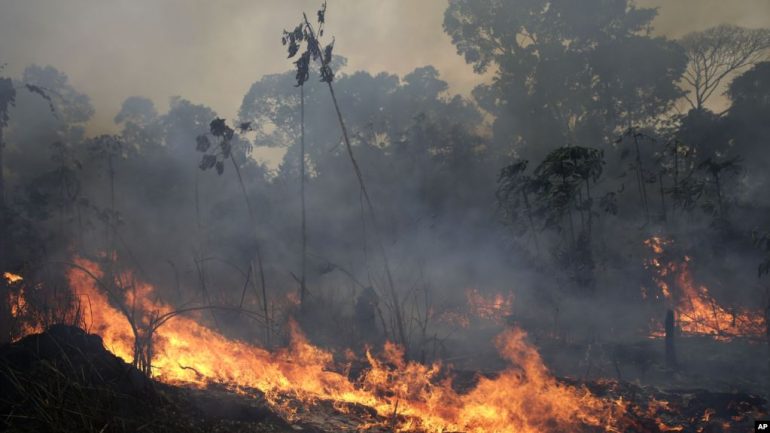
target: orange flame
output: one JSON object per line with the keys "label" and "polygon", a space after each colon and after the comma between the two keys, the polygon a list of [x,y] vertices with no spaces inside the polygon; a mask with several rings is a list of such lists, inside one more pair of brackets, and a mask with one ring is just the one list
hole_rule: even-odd
{"label": "orange flame", "polygon": [[512,313],[513,301],[513,293],[504,294],[499,292],[493,295],[485,295],[475,288],[466,290],[466,296],[470,312],[474,315],[479,318],[497,323],[502,323]]}
{"label": "orange flame", "polygon": [[20,275],[9,272],[4,272],[3,276],[8,284],[14,285],[14,289],[7,292],[7,304],[10,309],[10,314],[18,328],[11,339],[14,341],[22,337],[33,333],[42,332],[43,327],[37,318],[30,314],[32,310],[26,296],[27,287],[23,284],[24,278]]}
{"label": "orange flame", "polygon": [[[178,316],[155,332],[152,362],[154,375],[161,381],[202,387],[218,382],[237,392],[262,391],[275,410],[290,419],[299,416],[287,401],[294,399],[309,404],[323,400],[332,402],[335,408],[344,411],[346,404],[360,404],[373,408],[379,416],[372,423],[389,424],[397,431],[445,432],[449,431],[519,433],[569,431],[585,424],[614,432],[617,416],[625,411],[625,403],[598,398],[585,388],[562,384],[551,375],[534,347],[526,341],[526,334],[518,329],[508,330],[497,337],[496,344],[502,356],[514,365],[493,378],[481,377],[475,387],[466,393],[458,393],[452,388],[450,379],[439,380],[440,364],[428,366],[404,360],[402,348],[387,342],[381,360],[367,352],[370,369],[356,382],[335,370],[331,353],[310,344],[295,324],[291,325],[291,340],[289,347],[272,352],[243,342],[232,340],[188,317]],[[125,360],[133,359],[134,342],[133,331],[124,314],[112,305],[91,276],[74,268],[68,274],[69,283],[83,305],[88,306],[85,314],[87,329],[102,336],[106,347]],[[125,274],[122,279],[134,281],[133,290],[123,301],[141,311],[140,321],[172,310],[170,306],[154,299],[154,288]],[[78,258],[77,263],[100,280],[104,275],[94,263]]]}
{"label": "orange flame", "polygon": [[23,277],[17,274],[16,274],[9,272],[4,272],[3,275],[8,284],[13,284],[19,282],[23,280]]}
{"label": "orange flame", "polygon": [[[742,308],[729,309],[721,306],[711,294],[706,286],[695,282],[690,268],[691,258],[685,255],[681,260],[665,259],[665,247],[674,242],[656,236],[643,242],[656,255],[645,263],[646,267],[654,272],[654,280],[665,300],[675,303],[674,307],[677,317],[677,325],[684,334],[710,336],[717,340],[728,341],[735,337],[762,337],[765,332],[765,320],[761,312]],[[652,336],[663,336],[661,323],[656,321]],[[672,294],[672,287],[676,292]]]}

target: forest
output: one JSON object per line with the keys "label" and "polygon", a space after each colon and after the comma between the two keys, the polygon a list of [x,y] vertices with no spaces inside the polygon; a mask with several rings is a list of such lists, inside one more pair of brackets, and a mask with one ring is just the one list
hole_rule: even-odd
{"label": "forest", "polygon": [[[442,29],[458,54],[483,80],[467,95],[453,93],[436,66],[418,66],[406,74],[351,70],[345,53],[335,48],[334,19],[344,6],[337,1],[297,15],[274,40],[287,57],[285,72],[255,77],[231,119],[183,96],[172,97],[164,112],[147,96],[128,96],[114,119],[115,134],[89,134],[87,125],[96,113],[92,100],[55,66],[29,65],[17,77],[0,70],[0,395],[0,430],[19,432],[247,431],[488,432],[740,432],[767,416],[770,380],[770,29],[723,24],[672,38],[654,33],[657,10],[626,0],[448,0]],[[260,156],[265,149],[282,156],[273,165]]]}

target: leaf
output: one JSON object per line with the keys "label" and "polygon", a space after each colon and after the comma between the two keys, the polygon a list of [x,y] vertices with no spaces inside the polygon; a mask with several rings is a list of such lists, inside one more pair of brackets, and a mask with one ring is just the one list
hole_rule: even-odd
{"label": "leaf", "polygon": [[328,64],[326,64],[322,66],[321,71],[321,81],[324,82],[330,83],[332,82],[334,78],[334,74],[331,68]]}
{"label": "leaf", "polygon": [[216,169],[218,175],[222,175],[224,171],[224,163],[221,161],[217,161],[215,165],[215,169]]}
{"label": "leaf", "polygon": [[243,133],[248,131],[252,131],[251,124],[251,122],[243,122],[241,123],[240,123],[238,129],[239,127],[240,132]]}
{"label": "leaf", "polygon": [[331,43],[326,46],[324,50],[324,54],[323,63],[328,64],[331,62],[334,43],[334,41],[331,42]]}
{"label": "leaf", "polygon": [[206,170],[211,168],[214,167],[217,162],[217,160],[216,156],[207,154],[208,155],[203,155],[203,156],[199,165],[200,170]]}
{"label": "leaf", "polygon": [[221,118],[217,118],[212,120],[210,124],[210,131],[214,136],[221,137],[227,140],[231,140],[234,134],[233,129],[226,125],[226,121]]}
{"label": "leaf", "polygon": [[325,20],[325,16],[327,5],[326,1],[324,1],[323,5],[322,3],[321,9],[318,10],[317,15],[317,19],[319,24],[324,24]]}
{"label": "leaf", "polygon": [[205,152],[210,148],[211,144],[208,138],[205,134],[201,134],[196,137],[196,150],[200,152]]}
{"label": "leaf", "polygon": [[15,105],[16,92],[12,80],[9,78],[0,78],[0,127],[4,127],[8,121],[8,107]]}
{"label": "leaf", "polygon": [[297,69],[296,78],[297,82],[297,86],[302,86],[309,78],[309,71],[310,55],[309,51],[305,51],[295,63]]}
{"label": "leaf", "polygon": [[294,38],[291,38],[288,49],[288,58],[290,58],[294,57],[299,50],[299,46],[296,42]]}

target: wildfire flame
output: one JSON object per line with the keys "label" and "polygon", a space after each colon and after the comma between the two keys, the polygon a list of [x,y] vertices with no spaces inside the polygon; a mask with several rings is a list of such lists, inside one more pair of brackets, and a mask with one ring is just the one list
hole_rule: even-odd
{"label": "wildfire flame", "polygon": [[[495,341],[501,355],[513,365],[493,378],[480,377],[476,386],[464,394],[452,389],[451,379],[439,379],[440,364],[426,365],[405,361],[401,347],[386,343],[381,360],[367,352],[370,369],[356,382],[336,370],[331,353],[310,344],[296,325],[292,325],[290,345],[286,348],[270,351],[240,341],[232,340],[186,316],[177,316],[157,330],[153,338],[152,371],[155,377],[163,382],[202,387],[215,383],[222,384],[236,392],[262,391],[275,410],[290,419],[298,414],[287,401],[301,401],[306,404],[330,400],[338,410],[345,411],[345,404],[359,404],[373,408],[380,417],[371,423],[386,423],[396,431],[446,432],[450,431],[528,433],[575,430],[586,425],[609,431],[618,431],[613,425],[625,410],[625,402],[599,398],[585,388],[561,383],[550,374],[535,348],[527,342],[525,332],[516,328],[503,332]],[[76,263],[92,275],[74,267],[67,275],[73,291],[87,307],[85,328],[102,336],[106,347],[129,363],[134,357],[134,332],[122,312],[113,306],[93,278],[102,279],[104,275],[95,263],[79,258]],[[134,281],[134,289],[127,292],[124,301],[143,313],[140,322],[172,310],[170,306],[154,299],[154,287],[127,276]]]}
{"label": "wildfire flame", "polygon": [[470,289],[466,291],[466,297],[471,314],[477,317],[497,323],[501,323],[512,313],[513,301],[513,293],[506,294],[498,293],[491,295],[485,295],[477,289]]}
{"label": "wildfire flame", "polygon": [[[654,272],[653,278],[663,297],[667,302],[673,303],[677,318],[677,324],[683,334],[710,336],[718,340],[727,341],[739,336],[744,337],[762,337],[765,332],[765,320],[761,312],[742,308],[728,309],[719,304],[706,286],[695,282],[690,268],[692,260],[688,255],[678,259],[667,259],[665,248],[674,242],[660,237],[653,237],[644,241],[645,245],[650,248],[654,256],[646,261],[645,266]],[[664,335],[660,322],[656,322],[651,336],[658,337]],[[647,292],[643,289],[643,297]]]}
{"label": "wildfire flame", "polygon": [[17,274],[16,274],[9,272],[4,272],[3,275],[8,284],[13,284],[19,282],[23,280],[23,277]]}

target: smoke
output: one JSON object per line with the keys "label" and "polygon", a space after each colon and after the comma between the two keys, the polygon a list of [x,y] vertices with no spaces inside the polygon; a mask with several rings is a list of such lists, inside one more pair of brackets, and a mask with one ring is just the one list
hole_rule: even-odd
{"label": "smoke", "polygon": [[[69,76],[74,86],[92,97],[97,111],[88,126],[90,133],[117,131],[112,119],[126,97],[137,95],[149,96],[160,110],[166,109],[170,97],[178,95],[212,107],[224,117],[233,118],[239,100],[251,83],[265,74],[282,72],[290,66],[278,42],[281,30],[298,20],[297,11],[314,11],[318,2],[307,0],[297,2],[232,0],[223,4],[201,1],[166,0],[161,2],[125,0],[103,4],[82,0],[63,3],[42,0],[16,1],[4,2],[0,25],[0,62],[8,64],[7,73],[17,77],[29,64],[52,65]],[[467,94],[480,82],[490,77],[479,76],[459,57],[442,27],[445,0],[386,2],[367,0],[352,3],[330,1],[328,31],[338,38],[338,50],[349,59],[348,71],[364,70],[374,73],[386,71],[403,75],[420,65],[432,64],[440,71],[454,93]],[[675,37],[721,23],[728,23],[750,27],[770,27],[768,4],[761,0],[748,0],[729,3],[698,0],[667,2],[659,0],[639,1],[640,6],[661,8],[655,23],[656,33]]]}
{"label": "smoke", "polygon": [[[728,303],[751,304],[757,297],[755,269],[760,257],[746,241],[748,231],[767,222],[752,174],[724,178],[723,186],[745,194],[731,210],[733,220],[747,223],[731,232],[715,226],[713,198],[710,215],[673,211],[664,222],[649,217],[673,208],[662,185],[648,181],[652,211],[641,212],[630,161],[619,157],[625,142],[607,146],[605,174],[593,194],[617,193],[620,212],[580,213],[580,218],[597,218],[592,240],[598,252],[578,257],[598,264],[590,289],[576,283],[568,245],[559,244],[569,227],[517,238],[523,226],[504,219],[495,194],[500,170],[512,162],[514,131],[529,128],[549,146],[538,144],[541,157],[560,145],[552,125],[514,116],[489,129],[491,114],[482,110],[471,91],[496,73],[474,74],[442,28],[446,2],[330,2],[327,34],[336,36],[335,53],[342,54],[334,85],[376,213],[367,214],[326,87],[314,75],[304,88],[307,156],[308,288],[314,306],[309,334],[318,341],[348,347],[358,343],[353,319],[357,296],[370,286],[378,293],[383,323],[392,317],[381,245],[389,257],[415,346],[432,344],[437,355],[468,355],[477,364],[484,362],[482,345],[499,326],[465,332],[440,321],[440,312],[464,307],[467,290],[514,294],[511,321],[537,331],[534,336],[575,344],[553,350],[565,365],[584,355],[585,341],[617,343],[637,338],[653,311],[639,306],[640,288],[651,283],[641,261],[647,254],[641,240],[664,231],[677,232],[680,251],[694,256],[695,275]],[[55,116],[36,94],[21,93],[7,130],[7,179],[21,218],[34,227],[62,238],[41,254],[49,258],[119,249],[122,261],[174,303],[239,304],[254,310],[262,309],[256,255],[263,257],[267,292],[274,306],[295,314],[288,296],[297,292],[300,269],[299,92],[279,38],[283,28],[298,23],[298,10],[315,11],[315,2],[247,2],[125,1],[99,5],[84,1],[51,3],[34,0],[7,4],[0,19],[0,49],[9,65],[6,74],[54,91]],[[639,6],[660,6],[654,34],[673,37],[724,22],[748,26],[770,26],[766,3],[756,0],[728,6],[718,3],[645,1]],[[222,174],[198,169],[201,154],[195,151],[196,137],[209,131],[209,122],[217,117],[251,123],[255,131],[240,133]],[[202,318],[245,338],[263,338],[256,326],[233,313],[213,313]],[[107,155],[102,132],[121,133],[123,146]],[[642,161],[650,168],[666,156],[650,150]],[[754,153],[758,147],[751,137],[741,150]],[[592,137],[603,126],[590,125],[584,135]],[[608,76],[630,64],[608,65]],[[740,189],[740,182],[755,185],[749,193]],[[562,366],[572,374],[582,366]],[[610,59],[637,53],[611,53]]]}

